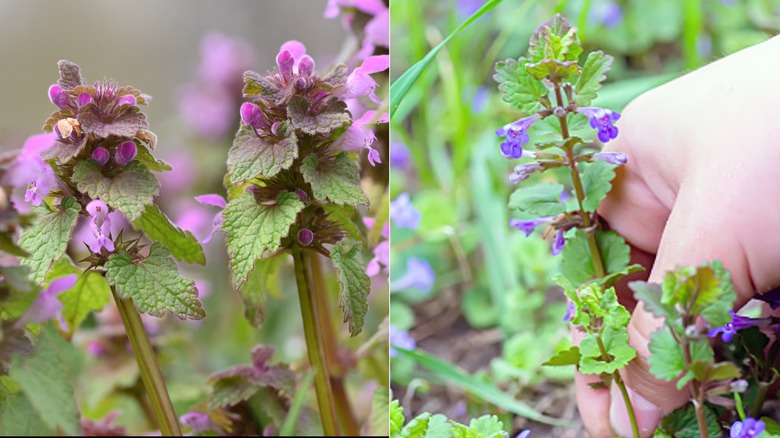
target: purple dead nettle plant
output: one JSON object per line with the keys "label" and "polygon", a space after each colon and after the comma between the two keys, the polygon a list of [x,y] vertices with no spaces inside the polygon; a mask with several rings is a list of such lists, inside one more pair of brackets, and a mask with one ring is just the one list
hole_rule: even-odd
{"label": "purple dead nettle plant", "polygon": [[[69,339],[90,312],[72,308],[80,302],[89,303],[89,311],[100,311],[113,295],[140,368],[141,374],[163,434],[182,434],[139,312],[159,317],[170,313],[182,319],[200,319],[205,316],[194,282],[181,276],[174,260],[204,264],[205,258],[201,246],[191,233],[185,232],[173,225],[153,202],[159,191],[159,183],[152,171],[170,171],[169,165],[151,156],[157,142],[140,107],[150,102],[150,97],[131,87],[107,79],[90,85],[83,80],[78,65],[68,61],[59,61],[59,82],[49,88],[48,96],[57,109],[46,121],[40,143],[23,149],[16,159],[17,165],[8,179],[12,184],[26,186],[25,200],[34,206],[35,220],[22,231],[18,246],[28,254],[21,259],[21,265],[29,270],[29,277],[34,284],[49,284],[16,324],[28,326],[57,317],[60,332]],[[88,254],[75,265],[66,252],[78,220],[86,221],[86,229],[75,243]],[[85,295],[63,299],[67,294]]]}
{"label": "purple dead nettle plant", "polygon": [[[628,343],[627,325],[631,314],[618,302],[614,285],[619,280],[643,267],[630,264],[630,250],[623,238],[613,231],[603,229],[596,210],[611,189],[616,167],[627,164],[628,156],[618,152],[600,152],[600,145],[616,139],[620,114],[609,109],[591,106],[614,59],[599,51],[589,53],[582,64],[578,61],[582,52],[576,29],[559,15],[542,24],[531,37],[527,57],[497,62],[495,78],[506,102],[519,112],[519,119],[498,128],[499,152],[509,160],[523,159],[508,177],[510,184],[523,184],[510,196],[509,207],[517,212],[508,225],[530,236],[536,229],[545,228],[544,238],[551,236],[553,255],[562,254],[561,274],[556,279],[569,301],[564,318],[583,334],[580,344],[558,353],[544,365],[576,365],[579,372],[602,377],[594,389],[615,386],[625,403],[630,425],[621,434],[639,437],[654,432],[639,428],[620,370],[636,357],[636,352]],[[657,432],[673,437],[681,427],[697,427],[701,436],[720,433],[724,425],[739,419],[730,430],[738,436],[761,429],[763,420],[755,422],[768,389],[778,376],[772,365],[780,347],[776,340],[766,358],[763,349],[770,341],[758,328],[777,324],[775,318],[749,318],[730,312],[736,297],[729,274],[717,260],[694,267],[681,267],[667,273],[662,285],[639,282],[630,283],[637,300],[644,302],[645,308],[666,323],[650,337],[650,373],[660,380],[675,381],[680,389],[690,383],[691,404],[665,417]],[[752,338],[735,355],[749,356],[744,360],[718,362],[705,334],[728,342],[750,328]],[[734,390],[734,399],[727,399],[729,385],[745,376],[758,388],[758,396],[745,402],[752,407],[751,418],[745,415],[738,393]],[[738,411],[719,419],[711,405],[734,406],[736,400]],[[555,168],[566,184],[536,178]],[[559,136],[560,140],[530,142],[536,135]],[[772,304],[771,293],[764,299]]]}
{"label": "purple dead nettle plant", "polygon": [[276,271],[290,253],[293,257],[310,364],[316,369],[315,388],[324,432],[329,435],[350,429],[336,411],[345,412],[342,398],[334,399],[332,384],[342,384],[331,377],[326,357],[336,352],[324,351],[323,338],[336,336],[320,319],[321,305],[315,289],[324,285],[320,277],[318,255],[331,259],[341,286],[339,304],[352,336],[359,334],[363,327],[370,284],[364,259],[364,238],[353,230],[359,207],[368,207],[368,199],[361,189],[359,170],[354,152],[366,150],[371,165],[381,162],[379,152],[371,146],[375,142],[374,125],[387,122],[388,116],[371,108],[354,115],[347,110],[347,100],[360,101],[362,107],[380,101],[376,95],[377,82],[370,76],[388,69],[388,55],[369,56],[350,72],[345,65],[337,65],[320,74],[301,42],[290,41],[282,45],[276,60],[277,69],[264,75],[251,71],[244,74],[246,101],[238,109],[242,122],[228,155],[228,174],[225,179],[228,196],[225,205],[217,195],[200,196],[199,201],[221,208],[213,223],[225,232],[233,284],[244,299],[250,321],[259,326],[264,312],[262,279]]}

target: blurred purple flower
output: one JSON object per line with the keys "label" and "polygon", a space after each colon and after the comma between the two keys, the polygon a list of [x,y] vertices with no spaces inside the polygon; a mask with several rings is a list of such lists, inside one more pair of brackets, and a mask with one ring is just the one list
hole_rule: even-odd
{"label": "blurred purple flower", "polygon": [[594,107],[581,107],[576,110],[590,119],[590,126],[598,131],[598,137],[601,142],[605,143],[617,137],[619,129],[612,124],[616,121],[620,119],[620,114],[616,112],[606,109]]}
{"label": "blurred purple flower", "polygon": [[724,325],[711,329],[708,333],[709,337],[714,338],[721,334],[722,340],[727,343],[731,342],[738,331],[755,326],[767,325],[771,323],[771,318],[753,318],[741,316],[731,310],[728,312],[732,315],[732,320]]}
{"label": "blurred purple flower", "polygon": [[89,225],[92,232],[92,238],[87,240],[86,242],[91,251],[99,254],[104,247],[109,253],[115,250],[114,242],[110,239],[111,231],[111,222],[108,216],[109,210],[108,206],[101,199],[94,199],[85,207],[91,219]]}
{"label": "blurred purple flower", "polygon": [[210,84],[196,83],[188,83],[179,88],[178,93],[179,106],[185,123],[195,134],[213,141],[220,140],[232,127],[234,106],[238,95],[230,90]]}
{"label": "blurred purple flower", "polygon": [[[195,176],[199,173],[191,152],[178,152],[173,155],[167,156],[165,159],[172,168],[171,171],[158,173],[158,179],[160,179],[162,195],[173,195],[189,188],[195,182]],[[184,150],[186,145],[180,144],[169,145],[174,149]]]}
{"label": "blurred purple flower", "polygon": [[711,56],[712,52],[712,40],[710,36],[706,34],[702,34],[697,37],[696,43],[696,51],[699,56],[703,58],[707,58]]}
{"label": "blurred purple flower", "polygon": [[500,146],[501,153],[508,158],[520,158],[523,154],[522,146],[527,143],[530,139],[528,134],[528,130],[533,123],[541,118],[537,113],[528,117],[514,121],[501,127],[496,131],[496,135],[505,139]]}
{"label": "blurred purple flower", "polygon": [[57,178],[50,166],[40,158],[38,154],[48,149],[54,145],[56,137],[51,133],[32,135],[27,138],[21,151],[3,178],[1,183],[16,187],[26,187],[25,201],[35,206],[39,206],[50,191],[55,189],[57,185]]}
{"label": "blurred purple flower", "polygon": [[220,432],[221,430],[206,413],[198,411],[192,411],[180,416],[180,420],[183,425],[190,427],[193,434],[199,435],[209,431],[215,431]]}
{"label": "blurred purple flower", "polygon": [[479,114],[484,112],[485,108],[490,96],[490,93],[487,87],[483,86],[479,86],[475,91],[472,100],[472,110],[474,114]]}
{"label": "blurred purple flower", "polygon": [[367,96],[375,103],[379,103],[382,101],[375,95],[374,91],[378,84],[370,75],[376,73],[389,69],[389,55],[379,55],[377,56],[371,56],[365,59],[361,65],[353,70],[348,77],[347,81],[341,90],[336,94],[343,99],[358,98],[356,97]]}
{"label": "blurred purple flower", "polygon": [[485,0],[457,0],[456,7],[457,12],[460,18],[464,19],[470,16],[478,10],[485,2]]}
{"label": "blurred purple flower", "polygon": [[764,293],[755,295],[754,298],[758,299],[767,303],[768,303],[772,310],[776,310],[776,309],[780,308],[780,288],[776,288]]}
{"label": "blurred purple flower", "polygon": [[572,320],[574,316],[575,310],[576,312],[576,307],[572,301],[568,301],[564,316],[563,317],[563,322],[568,322]]}
{"label": "blurred purple flower", "polygon": [[403,171],[407,171],[411,163],[411,155],[409,150],[407,146],[403,143],[398,141],[391,142],[390,151],[390,162],[391,166]]}
{"label": "blurred purple flower", "polygon": [[399,330],[396,328],[394,324],[389,324],[389,341],[391,346],[390,349],[390,357],[394,357],[398,354],[396,349],[392,347],[395,346],[407,350],[414,350],[416,347],[416,341],[411,337],[407,331]]}
{"label": "blurred purple flower", "polygon": [[[389,266],[390,258],[390,243],[388,240],[390,236],[389,221],[384,224],[382,229],[381,236],[386,239],[377,244],[373,250],[374,257],[369,262],[366,268],[366,273],[369,277],[373,277],[377,275]],[[364,217],[363,222],[367,229],[371,229],[374,225],[376,219],[369,217]]]}
{"label": "blurred purple flower", "polygon": [[102,419],[97,421],[89,420],[91,419],[82,418],[81,422],[82,430],[84,436],[100,436],[104,437],[109,436],[127,436],[128,432],[123,426],[115,425],[113,423],[116,418],[120,415],[120,411],[112,411]]}
{"label": "blurred purple flower", "polygon": [[608,28],[612,28],[620,24],[623,19],[623,12],[621,7],[617,2],[610,0],[599,3],[592,8],[589,16],[590,22],[600,24]]}
{"label": "blurred purple flower", "polygon": [[551,252],[553,256],[555,256],[561,253],[565,244],[564,231],[563,229],[559,229],[556,234],[552,245]]}
{"label": "blurred purple flower", "polygon": [[531,431],[529,430],[524,430],[520,432],[519,432],[516,438],[528,438],[530,435]]}
{"label": "blurred purple flower", "polygon": [[539,218],[527,220],[515,219],[510,219],[509,223],[510,227],[515,228],[521,231],[528,237],[538,226],[543,225],[548,225],[553,222],[554,216],[548,216]]}
{"label": "blurred purple flower", "polygon": [[406,191],[397,197],[390,205],[391,210],[390,214],[397,227],[406,228],[414,230],[418,228],[421,220],[421,213],[411,204],[410,196]]}
{"label": "blurred purple flower", "polygon": [[626,164],[628,160],[626,154],[619,152],[601,152],[593,154],[594,159],[603,161],[613,165],[620,166]]}
{"label": "blurred purple flower", "polygon": [[541,164],[537,162],[530,162],[517,165],[509,176],[509,182],[512,184],[518,184],[523,181],[527,179],[532,175],[543,170],[543,168]]}
{"label": "blurred purple flower", "polygon": [[328,0],[324,14],[324,17],[331,19],[337,17],[342,10],[347,10],[352,8],[373,16],[387,8],[382,0]]}
{"label": "blurred purple flower", "polygon": [[207,195],[202,195],[195,197],[195,200],[202,204],[212,206],[219,207],[220,211],[212,218],[212,231],[200,242],[203,244],[207,244],[212,239],[214,232],[222,228],[220,227],[224,222],[224,218],[221,211],[224,210],[226,206],[226,201],[222,196],[214,194],[209,194]]}
{"label": "blurred purple flower", "polygon": [[243,72],[251,68],[255,62],[253,51],[251,45],[243,39],[230,37],[221,33],[212,31],[208,33],[201,39],[200,46],[201,61],[198,71],[199,76],[203,81],[227,87],[240,84]]}
{"label": "blurred purple flower", "polygon": [[736,421],[731,427],[729,437],[732,438],[750,438],[759,437],[764,432],[766,425],[763,421],[748,417],[741,421]]}
{"label": "blurred purple flower", "polygon": [[43,323],[56,316],[63,330],[68,330],[61,313],[63,306],[62,302],[57,297],[58,295],[74,286],[78,279],[78,275],[71,274],[52,281],[47,288],[41,291],[26,312],[15,322],[15,327],[20,328],[27,324]]}
{"label": "blurred purple flower", "polygon": [[[336,150],[353,151],[363,148],[367,150],[369,163],[373,166],[382,161],[378,151],[372,147],[373,142],[377,139],[371,127],[371,123],[378,113],[375,111],[371,110],[365,112],[362,117],[353,121],[353,122],[341,136],[330,146]],[[378,117],[375,123],[387,123],[389,120],[389,115],[385,113]]]}
{"label": "blurred purple flower", "polygon": [[435,274],[428,260],[412,257],[407,260],[407,270],[401,277],[395,280],[391,281],[391,290],[396,291],[412,289],[418,289],[424,294],[429,293],[435,281]]}

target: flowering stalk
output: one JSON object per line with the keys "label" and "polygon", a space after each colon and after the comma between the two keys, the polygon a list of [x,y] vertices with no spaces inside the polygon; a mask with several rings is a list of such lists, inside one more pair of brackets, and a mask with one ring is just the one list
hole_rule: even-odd
{"label": "flowering stalk", "polygon": [[112,292],[139,367],[141,377],[163,436],[182,436],[180,426],[172,404],[159,366],[139,313],[134,306],[132,299],[124,299],[117,295],[116,291],[112,286]]}
{"label": "flowering stalk", "polygon": [[309,264],[300,248],[293,248],[293,255],[295,272],[308,355],[310,363],[315,372],[315,388],[323,429],[326,436],[335,436],[340,435],[330,379],[330,373],[324,347],[323,328],[318,306],[316,293],[310,283],[310,269]]}

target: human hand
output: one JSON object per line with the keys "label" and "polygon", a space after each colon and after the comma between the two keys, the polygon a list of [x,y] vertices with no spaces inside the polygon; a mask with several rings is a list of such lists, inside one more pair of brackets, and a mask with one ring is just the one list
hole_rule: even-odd
{"label": "human hand", "polygon": [[[780,195],[777,173],[780,162],[780,114],[777,110],[780,85],[776,78],[780,67],[780,38],[773,39],[727,57],[640,96],[626,108],[619,123],[620,135],[605,147],[605,151],[620,151],[628,156],[628,164],[620,168],[611,193],[602,204],[599,213],[632,247],[632,258],[649,269],[649,282],[660,282],[665,272],[680,266],[690,266],[717,259],[730,271],[737,295],[736,309],[755,295],[780,285],[780,235],[776,230],[780,215],[777,205]],[[637,350],[637,358],[621,371],[629,390],[643,436],[651,435],[661,417],[689,401],[689,390],[678,391],[673,383],[658,380],[650,374],[648,363],[650,334],[663,323],[639,306],[634,310],[628,330],[631,345]],[[593,390],[587,385],[598,376],[583,376],[578,373],[575,380],[578,406],[585,426],[593,437],[631,436],[631,429],[622,400],[615,390]]]}

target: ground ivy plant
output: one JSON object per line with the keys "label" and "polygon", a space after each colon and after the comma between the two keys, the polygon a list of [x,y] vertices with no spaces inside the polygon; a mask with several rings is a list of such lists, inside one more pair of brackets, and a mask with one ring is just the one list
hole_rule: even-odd
{"label": "ground ivy plant", "polygon": [[355,225],[359,207],[367,207],[370,202],[361,189],[358,165],[354,151],[368,149],[368,161],[373,165],[380,160],[379,153],[370,146],[375,138],[370,126],[387,122],[387,115],[373,110],[364,111],[361,117],[347,110],[347,103],[363,97],[379,103],[374,93],[377,84],[369,75],[388,69],[389,56],[370,56],[350,73],[345,65],[337,65],[321,75],[317,73],[313,59],[305,53],[305,47],[295,40],[283,44],[277,58],[277,70],[265,74],[249,71],[244,74],[244,96],[249,100],[240,107],[241,124],[228,155],[225,182],[228,194],[227,202],[214,195],[206,195],[214,204],[224,208],[219,219],[226,240],[233,285],[244,298],[249,319],[256,324],[262,323],[265,282],[274,277],[290,253],[293,258],[309,359],[315,374],[315,389],[324,432],[330,436],[349,429],[344,413],[348,411],[345,398],[333,395],[343,392],[340,381],[329,371],[326,348],[334,344],[335,335],[323,319],[324,284],[319,267],[318,255],[328,258],[335,269],[340,286],[339,305],[352,337],[361,332],[367,310],[367,298],[370,288],[364,257],[364,239]]}
{"label": "ground ivy plant", "polygon": [[[501,154],[510,160],[522,159],[508,178],[513,185],[528,181],[510,195],[509,207],[516,212],[509,225],[529,235],[537,228],[545,227],[544,237],[552,236],[552,254],[562,254],[561,273],[556,279],[570,302],[564,318],[583,334],[580,344],[558,353],[544,364],[550,366],[575,365],[580,373],[601,376],[594,389],[616,384],[626,405],[634,437],[640,436],[633,408],[619,371],[636,357],[636,351],[629,345],[627,327],[631,314],[619,302],[614,285],[621,279],[643,267],[630,264],[630,248],[619,234],[604,229],[595,211],[611,189],[616,167],[628,162],[625,154],[600,151],[600,145],[616,138],[620,132],[614,124],[621,116],[610,109],[591,106],[614,59],[598,50],[580,59],[583,51],[575,29],[559,14],[539,27],[531,37],[527,56],[497,62],[495,77],[504,99],[521,117],[497,129]],[[730,427],[731,437],[756,436],[777,424],[767,418],[757,419],[768,388],[777,378],[777,369],[772,367],[780,347],[776,339],[765,353],[769,339],[754,327],[776,324],[777,319],[742,317],[731,311],[736,296],[729,275],[718,261],[695,267],[681,267],[667,274],[662,285],[639,282],[630,283],[638,300],[666,324],[651,336],[650,372],[659,379],[677,382],[678,388],[690,387],[691,404],[665,416],[655,436],[722,436],[723,426],[736,419]],[[712,337],[721,334],[728,343],[736,334],[742,342],[741,348],[732,349],[732,361],[717,361],[706,334]],[[756,389],[749,398],[752,413],[746,415],[741,395],[749,386]],[[712,407],[717,405],[737,408],[732,416]],[[779,306],[780,297],[768,294],[762,298]],[[537,141],[529,149],[531,133]],[[743,376],[750,376],[750,386]]]}
{"label": "ground ivy plant", "polygon": [[[113,294],[139,366],[143,382],[164,435],[180,435],[181,431],[139,312],[159,317],[170,313],[182,319],[200,319],[205,316],[194,282],[180,275],[175,261],[204,264],[205,258],[201,246],[192,234],[176,227],[154,203],[160,184],[152,171],[170,170],[170,166],[152,156],[158,138],[151,132],[141,106],[149,103],[150,97],[131,87],[107,79],[90,85],[84,81],[76,64],[65,60],[58,62],[60,80],[49,88],[49,98],[58,109],[46,120],[43,133],[17,156],[10,180],[12,184],[26,186],[25,200],[33,205],[34,220],[22,230],[18,243],[21,257],[21,269],[25,269],[33,286],[27,297],[45,286],[22,314],[3,315],[18,317],[12,327],[34,333],[40,332],[40,324],[55,318],[59,321],[58,331],[68,340],[91,312],[101,310]],[[66,253],[69,242],[84,248],[89,255],[75,264]],[[76,241],[74,230],[80,221],[90,229],[87,238]]]}

